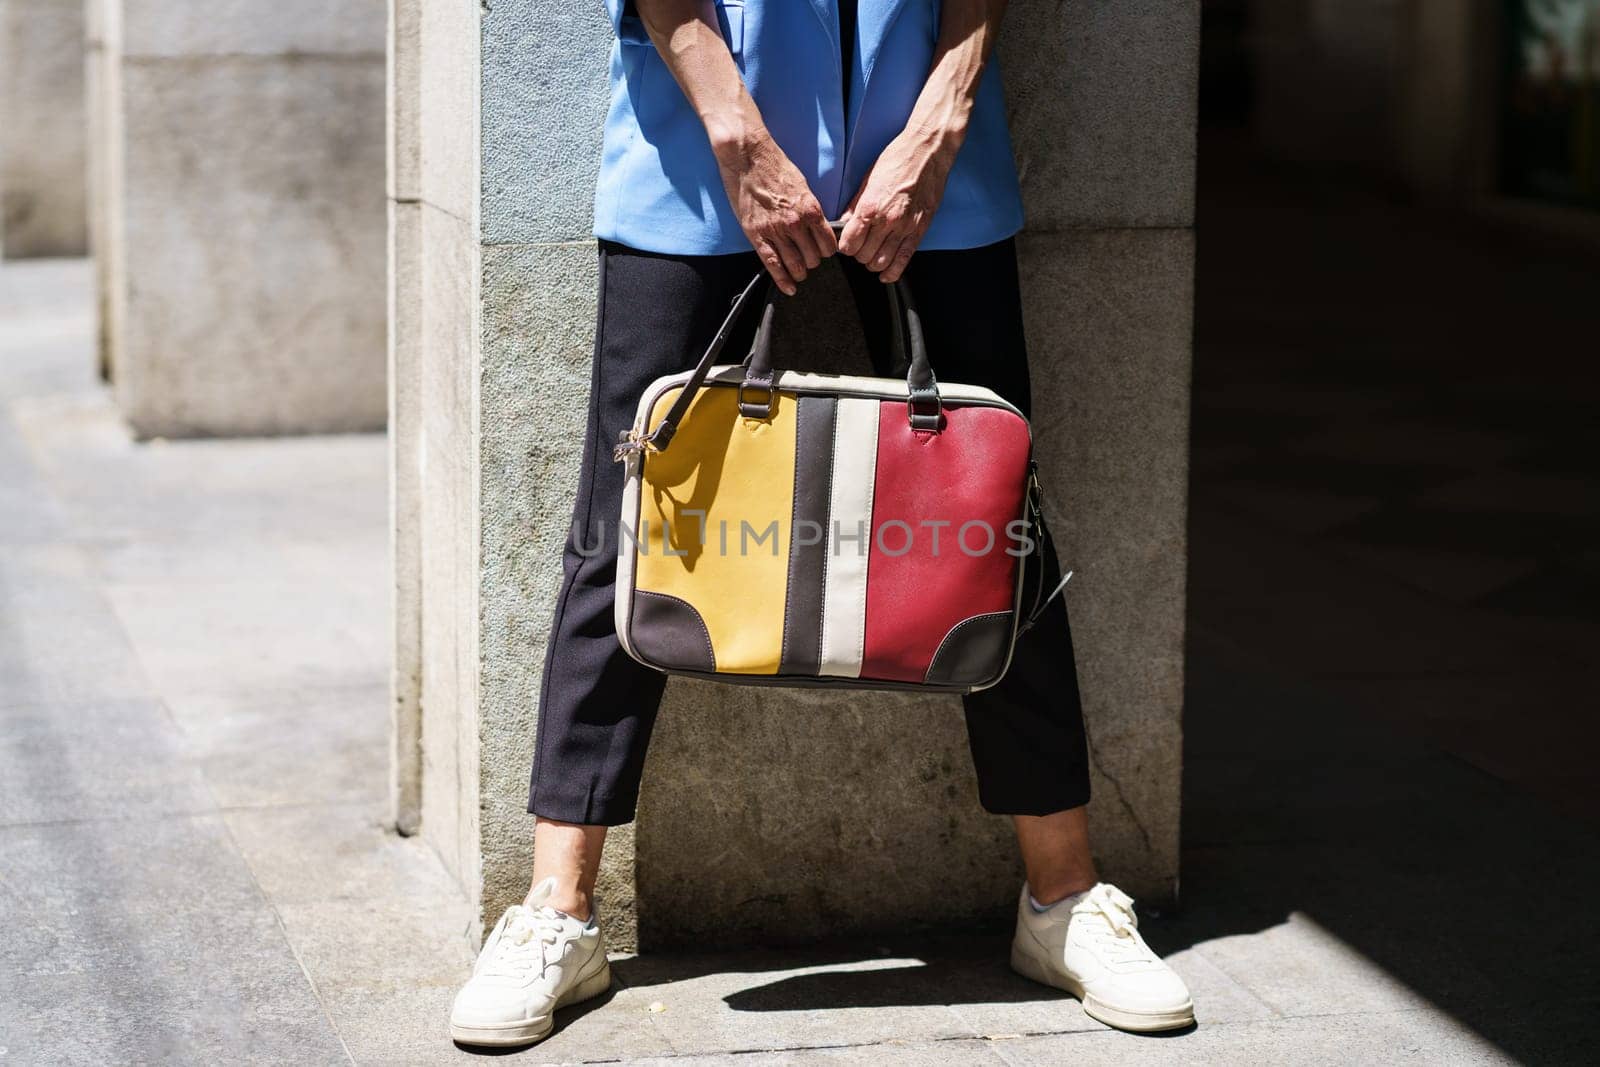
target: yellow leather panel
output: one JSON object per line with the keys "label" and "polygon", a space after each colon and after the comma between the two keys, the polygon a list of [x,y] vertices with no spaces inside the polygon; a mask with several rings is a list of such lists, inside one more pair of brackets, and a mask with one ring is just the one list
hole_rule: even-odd
{"label": "yellow leather panel", "polygon": [[[740,417],[735,387],[706,387],[698,394],[665,452],[645,454],[641,488],[635,588],[682,598],[698,611],[710,636],[718,672],[776,675],[781,659],[797,442],[796,400],[792,394],[777,393],[769,420]],[[680,392],[673,388],[657,400],[648,427],[654,428]]]}

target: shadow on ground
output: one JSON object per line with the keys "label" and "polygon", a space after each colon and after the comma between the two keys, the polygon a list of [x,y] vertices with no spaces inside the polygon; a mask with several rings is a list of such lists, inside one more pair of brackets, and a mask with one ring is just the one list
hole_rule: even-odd
{"label": "shadow on ground", "polygon": [[[1264,174],[1225,154],[1210,165],[1203,210],[1197,357],[1182,910],[1144,924],[1162,953],[1192,951],[1243,989],[1267,1019],[1441,1011],[1522,1062],[1582,1062],[1600,998],[1600,914],[1591,901],[1600,876],[1600,796],[1591,767],[1597,747],[1600,505],[1591,368],[1578,358],[1600,335],[1591,261],[1508,242],[1460,220],[1417,211],[1374,194]],[[734,969],[748,978],[722,1000],[741,1013],[1047,1002],[1057,996],[1009,973],[1006,928],[959,937],[914,938],[738,956],[651,956],[619,962],[618,977],[648,998],[650,987]]]}
{"label": "shadow on ground", "polygon": [[[1592,827],[1561,815],[1460,761],[1371,721],[1360,712],[1256,671],[1228,670],[1219,658],[1197,648],[1191,672],[1184,904],[1177,914],[1145,917],[1146,935],[1164,955],[1191,949],[1222,969],[1275,1015],[1291,1017],[1438,1009],[1523,1062],[1581,1062],[1600,993],[1594,946],[1600,943],[1600,920],[1590,902],[1600,871],[1600,841]],[[900,938],[792,951],[699,956],[653,955],[617,962],[617,977],[646,1000],[655,986],[729,972],[740,974],[739,988],[721,998],[735,1012],[796,1012],[966,1004],[1035,1006],[1044,1032],[1050,1000],[1066,999],[1013,975],[1005,964],[1009,930],[993,929],[962,937]],[[1198,999],[1202,1027],[1213,1004]]]}

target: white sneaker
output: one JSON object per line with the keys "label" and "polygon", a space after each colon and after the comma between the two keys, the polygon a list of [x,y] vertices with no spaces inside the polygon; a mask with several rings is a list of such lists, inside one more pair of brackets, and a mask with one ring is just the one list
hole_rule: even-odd
{"label": "white sneaker", "polygon": [[469,980],[456,996],[449,1021],[452,1039],[469,1045],[506,1046],[533,1043],[547,1036],[554,1026],[553,1013],[558,1008],[597,996],[609,988],[611,977],[597,916],[584,923],[545,904],[556,884],[551,877],[535,887],[526,904],[509,908],[486,940]]}
{"label": "white sneaker", "polygon": [[1194,1023],[1193,1001],[1183,980],[1150,949],[1139,934],[1132,899],[1111,884],[1099,883],[1087,892],[1039,912],[1032,905],[1024,885],[1011,955],[1012,970],[1030,979],[1077,995],[1088,1015],[1112,1027],[1139,1033],[1183,1028]]}

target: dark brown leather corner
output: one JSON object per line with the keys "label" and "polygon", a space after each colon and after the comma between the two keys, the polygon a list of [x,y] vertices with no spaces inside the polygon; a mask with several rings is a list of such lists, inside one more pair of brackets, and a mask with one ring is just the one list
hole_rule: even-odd
{"label": "dark brown leather corner", "polygon": [[660,668],[711,672],[715,670],[714,654],[708,630],[697,610],[685,600],[666,594],[635,590],[630,624],[630,639],[634,649],[643,659]]}
{"label": "dark brown leather corner", "polygon": [[999,612],[970,617],[955,625],[942,640],[925,676],[925,683],[944,685],[980,685],[993,681],[1004,669],[1012,636],[1014,618],[1011,612]]}

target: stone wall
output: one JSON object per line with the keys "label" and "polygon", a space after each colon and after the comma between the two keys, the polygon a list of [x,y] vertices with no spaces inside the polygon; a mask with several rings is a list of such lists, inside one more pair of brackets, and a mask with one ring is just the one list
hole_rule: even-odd
{"label": "stone wall", "polygon": [[[396,516],[421,528],[416,574],[399,585],[419,616],[417,650],[401,640],[400,692],[420,664],[421,743],[420,786],[422,825],[489,920],[526,890],[532,824],[524,809],[542,661],[573,496],[592,346],[596,254],[589,232],[610,30],[600,5],[502,0],[481,13],[427,11],[414,42],[397,35],[395,67],[420,64],[417,282],[397,266],[395,293],[421,291],[419,360],[396,337],[396,376],[409,358],[421,409],[396,426],[399,464],[422,473]],[[1169,898],[1176,892],[1181,720],[1197,3],[1146,9],[1088,1],[1015,0],[1002,45],[1030,220],[1021,246],[1040,450],[1067,567],[1095,758],[1094,832],[1105,873],[1142,897]],[[613,945],[654,947],[708,936],[723,941],[784,939],[1003,916],[1021,877],[1007,821],[979,810],[958,703],[954,699],[747,689],[673,680],[647,768],[638,821],[609,839],[601,887]],[[831,367],[862,366],[856,331],[845,316],[790,359]],[[792,313],[816,324],[847,296],[835,270],[806,285]],[[397,219],[413,214],[404,188],[392,194]],[[399,14],[422,0],[395,0]]]}
{"label": "stone wall", "polygon": [[374,430],[384,425],[384,0],[110,0],[97,123],[108,132],[109,158],[97,164],[105,240],[109,356],[118,400],[137,434],[151,436]]}
{"label": "stone wall", "polygon": [[82,255],[86,249],[85,75],[84,66],[85,16],[83,0],[0,0],[0,252],[7,258]]}

